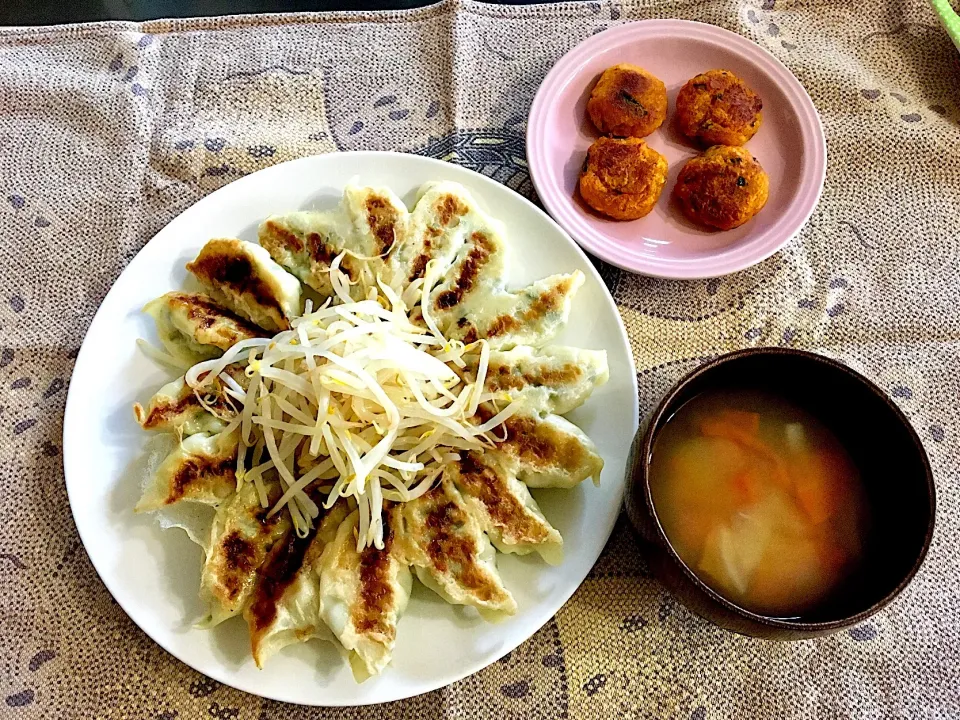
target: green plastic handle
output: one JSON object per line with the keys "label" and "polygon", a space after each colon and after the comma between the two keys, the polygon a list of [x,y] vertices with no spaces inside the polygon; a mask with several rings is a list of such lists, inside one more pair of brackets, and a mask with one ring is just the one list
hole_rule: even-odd
{"label": "green plastic handle", "polygon": [[960,49],[960,16],[952,8],[949,0],[930,0],[935,11],[938,15],[944,27],[959,51]]}

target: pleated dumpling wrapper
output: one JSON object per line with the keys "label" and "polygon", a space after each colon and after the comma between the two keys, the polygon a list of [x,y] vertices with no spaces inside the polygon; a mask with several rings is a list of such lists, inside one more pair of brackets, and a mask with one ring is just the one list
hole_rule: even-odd
{"label": "pleated dumpling wrapper", "polygon": [[336,537],[337,531],[349,513],[346,501],[340,500],[320,518],[310,534],[303,538],[292,532],[273,547],[262,566],[261,577],[244,612],[250,633],[252,655],[258,667],[262,668],[270,657],[287,645],[318,638],[333,641],[333,636],[321,616],[321,595],[320,558]]}
{"label": "pleated dumpling wrapper", "polygon": [[[188,386],[183,376],[161,387],[150,399],[145,407],[138,403],[134,404],[134,414],[138,423],[146,430],[175,432],[182,436],[187,436],[202,432],[219,433],[235,415],[238,408],[238,404],[227,396],[222,380],[218,377],[204,391],[207,408],[202,404],[193,389]],[[240,388],[244,388],[248,381],[242,370],[234,366],[229,366],[224,370]]]}
{"label": "pleated dumpling wrapper", "polygon": [[496,451],[502,453],[517,463],[518,477],[531,488],[572,488],[589,477],[598,483],[604,463],[594,443],[580,428],[559,415],[547,415],[542,417],[535,413],[516,414],[504,423],[506,438],[496,443]]}
{"label": "pleated dumpling wrapper", "polygon": [[556,275],[536,281],[522,290],[488,295],[478,298],[458,309],[455,320],[451,319],[447,327],[447,336],[469,343],[485,338],[493,348],[508,349],[518,345],[538,346],[552,341],[566,325],[570,314],[572,299],[585,280],[583,273],[578,270],[572,273]]}
{"label": "pleated dumpling wrapper", "polygon": [[379,273],[387,280],[386,255],[394,247],[400,247],[406,237],[408,218],[407,209],[396,195],[386,188],[363,188],[347,186],[341,205],[337,210],[322,212],[301,212],[267,218],[260,226],[258,240],[274,260],[304,283],[324,296],[334,295],[329,272],[336,257],[343,253],[339,266],[352,283],[358,283],[366,273],[368,283]]}
{"label": "pleated dumpling wrapper", "polygon": [[291,319],[301,314],[301,286],[299,281],[275,262],[267,251],[259,245],[235,239],[213,239],[206,243],[196,258],[186,266],[214,298],[235,313],[264,329],[275,333],[289,328]]}
{"label": "pleated dumpling wrapper", "polygon": [[356,534],[359,512],[353,512],[340,524],[335,537],[325,548],[319,564],[320,584],[320,612],[323,619],[346,651],[355,677],[359,682],[380,673],[391,660],[397,632],[397,623],[409,600],[412,580],[410,571],[400,552],[392,515],[388,509],[384,516],[384,538],[382,550],[370,545],[358,551]]}
{"label": "pleated dumpling wrapper", "polygon": [[135,509],[137,512],[154,511],[181,501],[188,501],[217,506],[235,493],[237,487],[235,471],[239,439],[236,433],[209,435],[205,433],[197,433],[183,439],[163,461],[155,471]]}
{"label": "pleated dumpling wrapper", "polygon": [[449,479],[443,477],[439,484],[419,498],[402,504],[403,531],[402,538],[407,559],[416,569],[416,575],[420,581],[450,603],[472,606],[494,618],[515,613],[517,608],[516,602],[504,585],[496,566],[496,552],[464,498]]}
{"label": "pleated dumpling wrapper", "polygon": [[[293,529],[287,513],[269,514],[268,508],[261,505],[257,489],[253,482],[245,484],[232,496],[218,507],[212,526],[201,575],[201,599],[209,608],[201,627],[211,627],[243,612],[250,600],[260,580],[260,569],[274,546],[285,539]],[[266,488],[269,504],[275,503],[282,493],[276,483],[266,482]]]}
{"label": "pleated dumpling wrapper", "polygon": [[[561,415],[570,412],[583,404],[597,387],[606,383],[609,377],[606,352],[563,346],[549,346],[541,348],[519,345],[508,351],[490,351],[484,388],[491,393],[514,397],[521,396],[527,400],[529,406],[537,411]],[[476,374],[478,361],[473,360],[466,366]]]}
{"label": "pleated dumpling wrapper", "polygon": [[452,465],[447,474],[482,529],[500,552],[525,555],[535,551],[553,565],[562,562],[562,538],[557,530],[547,521],[525,484],[518,480],[516,462],[502,454],[468,451],[461,454],[461,459]]}
{"label": "pleated dumpling wrapper", "polygon": [[[261,224],[258,234],[259,243],[275,261],[305,284],[325,297],[334,294],[330,279],[330,267],[335,258],[346,248],[342,240],[344,236],[344,219],[339,212],[299,212],[269,218]],[[352,280],[359,276],[362,261],[355,261],[351,255],[344,255],[340,268]]]}
{"label": "pleated dumpling wrapper", "polygon": [[441,277],[452,266],[465,243],[471,229],[489,226],[489,220],[477,209],[476,204],[462,186],[449,182],[426,183],[419,191],[416,203],[406,226],[406,242],[397,245],[388,258],[393,284],[402,289],[425,277],[428,264],[432,261]]}
{"label": "pleated dumpling wrapper", "polygon": [[191,365],[206,359],[218,357],[239,341],[268,335],[263,329],[239,317],[207,296],[197,293],[169,292],[147,304],[143,310],[154,319],[162,343],[167,351],[175,358]]}

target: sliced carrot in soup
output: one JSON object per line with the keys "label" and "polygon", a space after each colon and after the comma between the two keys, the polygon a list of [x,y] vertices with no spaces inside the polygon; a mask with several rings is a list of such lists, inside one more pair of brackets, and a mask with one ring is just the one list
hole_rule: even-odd
{"label": "sliced carrot in soup", "polygon": [[[728,413],[737,416],[754,414],[735,411],[729,411],[705,419],[700,423],[700,428],[703,435],[710,438],[723,438],[736,443],[749,452],[771,463],[772,467],[772,474],[771,479],[778,485],[785,488],[789,486],[790,480],[783,457],[750,430],[755,425],[746,419],[740,419],[736,422],[729,422],[725,418]],[[755,427],[760,428],[758,419]]]}
{"label": "sliced carrot in soup", "polygon": [[737,428],[751,435],[755,436],[759,434],[760,424],[760,417],[759,413],[736,410],[725,410],[718,415],[724,423]]}
{"label": "sliced carrot in soup", "polygon": [[813,451],[798,454],[792,461],[790,473],[794,483],[794,493],[798,504],[814,524],[821,524],[833,517],[838,508],[840,489],[843,480],[841,475],[842,471],[838,464],[828,457],[828,453]]}
{"label": "sliced carrot in soup", "polygon": [[731,479],[731,490],[734,497],[740,506],[746,506],[753,505],[760,501],[764,495],[764,469],[754,465],[735,475]]}

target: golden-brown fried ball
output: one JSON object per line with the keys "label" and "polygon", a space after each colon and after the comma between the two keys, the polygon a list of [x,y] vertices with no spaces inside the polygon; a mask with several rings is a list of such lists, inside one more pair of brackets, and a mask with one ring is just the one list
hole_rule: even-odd
{"label": "golden-brown fried ball", "polygon": [[723,230],[728,230],[744,224],[760,211],[767,201],[769,193],[769,180],[765,171],[747,149],[740,147],[716,146],[708,149],[703,154],[688,161],[679,174],[674,190],[674,194],[686,216],[695,222]]}
{"label": "golden-brown fried ball", "polygon": [[678,128],[683,134],[705,146],[720,145],[743,145],[758,131],[762,120],[762,102],[759,96],[741,79],[728,70],[710,70],[691,79],[680,89],[676,102],[676,120]]}
{"label": "golden-brown fried ball", "polygon": [[587,111],[593,123],[601,133],[622,137],[644,137],[655,131],[665,120],[667,109],[666,87],[661,80],[639,67],[625,63],[616,65],[604,71],[593,90],[587,104]]}
{"label": "golden-brown fried ball", "polygon": [[661,194],[666,180],[668,165],[664,157],[639,138],[613,138],[601,137],[589,148],[587,158],[580,176],[579,185],[581,196],[595,210],[616,220],[633,220],[647,215],[653,208]]}

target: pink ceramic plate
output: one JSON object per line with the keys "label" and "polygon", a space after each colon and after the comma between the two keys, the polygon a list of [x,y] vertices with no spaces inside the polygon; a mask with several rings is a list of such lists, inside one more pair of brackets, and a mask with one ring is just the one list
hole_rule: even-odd
{"label": "pink ceramic plate", "polygon": [[[817,204],[825,178],[826,148],[821,124],[813,103],[795,76],[773,56],[743,37],[711,25],[679,20],[651,20],[619,26],[594,36],[563,57],[547,75],[533,102],[527,132],[527,155],[535,188],[549,213],[590,253],[625,270],[667,278],[698,278],[713,277],[741,270],[774,254],[800,230]],[[763,125],[747,146],[769,174],[771,191],[767,206],[752,220],[733,231],[717,232],[697,227],[683,216],[671,198],[674,182],[685,161],[699,152],[673,128],[676,92],[688,79],[708,69],[729,69],[744,79],[763,99]],[[662,127],[645,140],[665,156],[671,166],[667,183],[655,210],[640,220],[619,222],[602,218],[587,207],[577,193],[578,175],[589,146],[599,135],[585,113],[587,98],[602,70],[621,62],[639,65],[663,80],[668,90],[668,116]]]}

